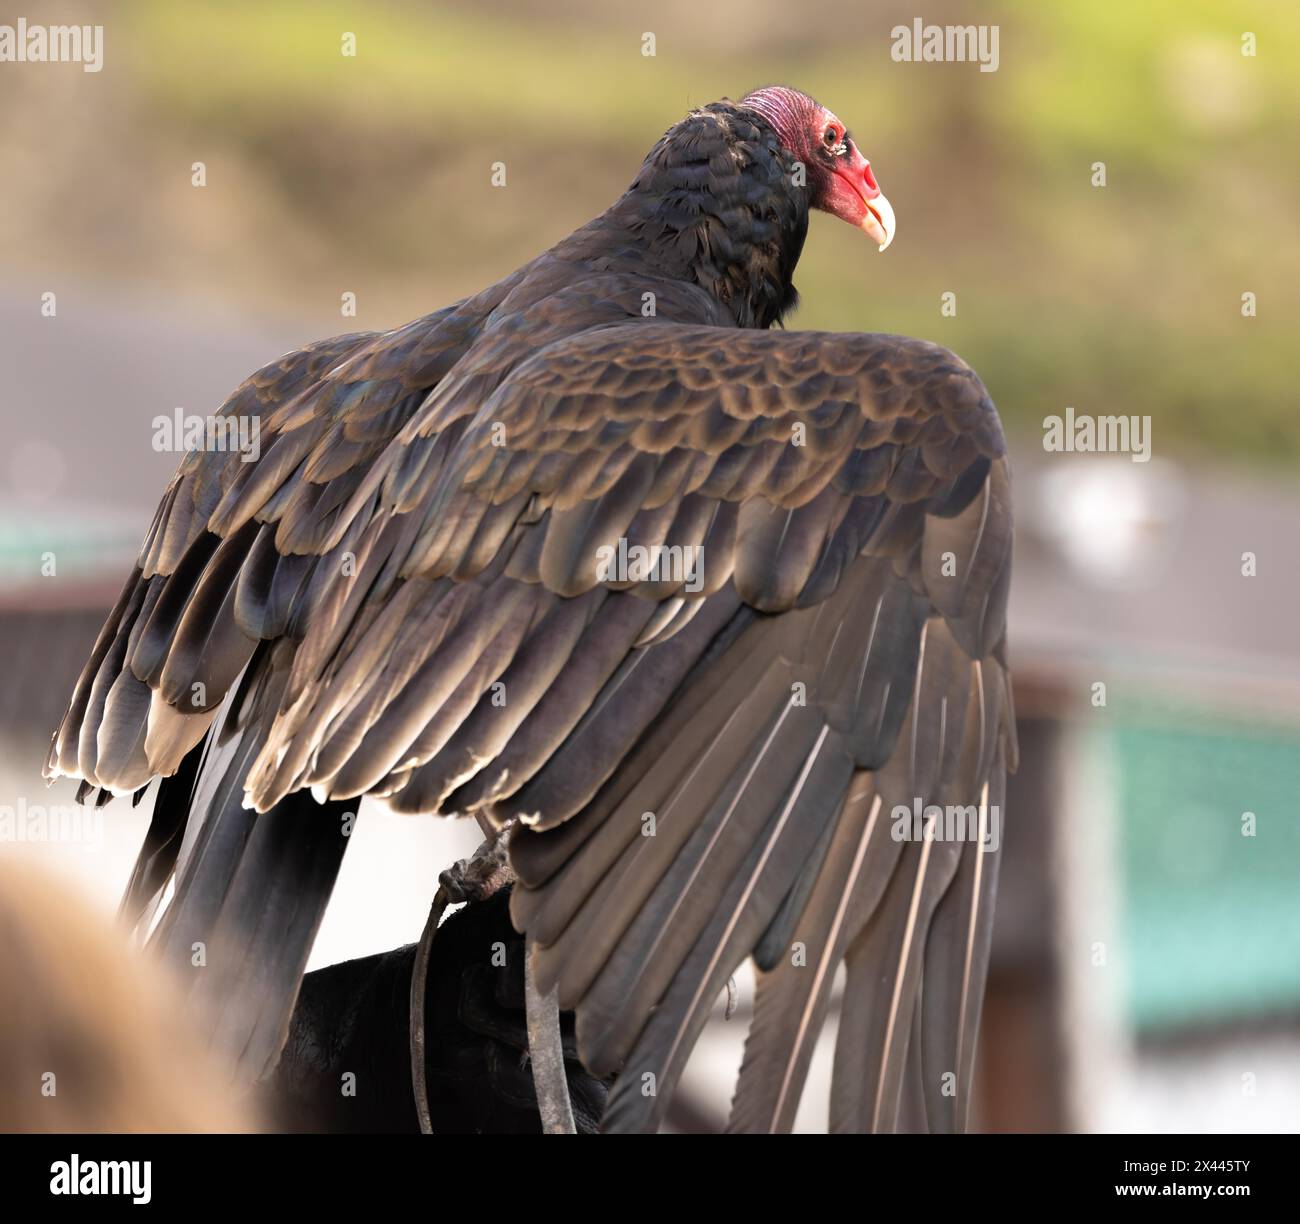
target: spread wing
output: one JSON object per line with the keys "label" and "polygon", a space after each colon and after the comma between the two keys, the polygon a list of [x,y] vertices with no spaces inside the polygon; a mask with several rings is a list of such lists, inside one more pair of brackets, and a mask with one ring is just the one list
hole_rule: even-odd
{"label": "spread wing", "polygon": [[[387,454],[369,481],[397,511],[382,529],[401,532],[377,581],[339,588],[338,611],[310,629],[249,788],[260,808],[306,785],[322,799],[377,792],[399,810],[469,812],[524,823],[513,838],[514,919],[534,943],[540,983],[576,1012],[583,1061],[597,1074],[622,1071],[605,1123],[611,1129],[653,1128],[719,990],[751,952],[764,972],[732,1123],[743,1130],[789,1127],[839,962],[849,965],[833,1121],[837,1129],[891,1129],[906,1091],[933,1128],[956,1129],[964,1120],[997,860],[976,841],[1000,815],[1002,776],[1015,747],[1004,648],[1011,508],[1003,440],[993,407],[972,371],[942,348],[896,337],[764,332],[640,323],[606,328],[548,346],[503,382],[453,440],[432,427]],[[902,840],[895,812],[935,804],[969,810],[968,840]]]}
{"label": "spread wing", "polygon": [[477,336],[486,316],[513,285],[510,279],[470,301],[440,310],[393,332],[344,335],[289,353],[248,378],[214,416],[250,422],[257,450],[196,449],[185,456],[162,499],[134,567],[95,644],[49,752],[45,775],[78,777],[89,787],[121,794],[142,787],[155,775],[171,775],[203,736],[260,644],[299,639],[343,554],[356,547],[357,524],[342,516],[365,474]]}
{"label": "spread wing", "polygon": [[[263,419],[261,461],[183,465],[82,679],[49,766],[121,792],[178,767],[242,672],[232,717],[258,751],[243,783],[259,811],[308,786],[320,800],[377,793],[399,810],[465,812],[524,823],[513,839],[515,920],[536,947],[539,977],[577,1011],[581,1055],[594,1072],[621,1070],[605,1125],[636,1130],[656,1125],[715,995],[751,952],[764,970],[733,1120],[742,1129],[788,1127],[838,962],[849,964],[833,1122],[843,1129],[889,1128],[904,1094],[920,1099],[934,1128],[961,1125],[982,983],[994,858],[965,843],[896,840],[892,810],[930,802],[975,805],[977,828],[1000,802],[1002,770],[1015,751],[1003,646],[1011,528],[1003,439],[991,404],[973,373],[944,349],[895,337],[762,332],[651,321],[609,326],[547,344],[566,307],[560,293],[481,336],[447,316],[393,334],[329,342],[251,380],[275,406]],[[699,305],[663,286],[661,315],[699,318]],[[643,286],[627,286],[608,318],[635,316]],[[532,334],[540,351],[519,365],[518,343]]]}
{"label": "spread wing", "polygon": [[[538,453],[602,454],[595,470],[647,468],[636,497],[621,512],[565,482],[566,535],[541,545],[541,578],[567,594],[579,587],[593,551],[663,506],[701,499],[713,520],[734,516],[734,532],[703,545],[702,619],[720,604],[685,675],[659,675],[652,648],[602,687],[558,774],[530,783],[503,812],[533,822],[514,836],[515,919],[537,946],[538,983],[577,1011],[580,1051],[593,1072],[621,1072],[604,1123],[616,1131],[656,1126],[701,1026],[732,971],[753,952],[761,969],[755,1016],[732,1115],[737,1130],[788,1128],[840,960],[849,966],[834,1077],[833,1129],[892,1129],[906,1091],[933,1130],[964,1124],[997,861],[990,822],[1000,819],[1004,767],[1016,751],[1004,652],[1011,547],[1008,472],[993,405],[970,370],[941,348],[895,337],[619,328],[544,355],[503,390],[492,410],[506,426],[509,450],[479,457],[469,481],[493,484]],[[639,700],[637,685],[671,689],[655,720],[611,773],[601,754]],[[968,810],[972,840],[915,840],[911,813],[932,804]],[[669,528],[662,541],[671,547],[689,538]]]}

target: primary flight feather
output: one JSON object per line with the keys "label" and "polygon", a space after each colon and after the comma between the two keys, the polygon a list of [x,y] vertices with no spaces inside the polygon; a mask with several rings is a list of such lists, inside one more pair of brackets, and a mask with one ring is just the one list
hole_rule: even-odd
{"label": "primary flight feather", "polygon": [[[854,138],[834,114],[794,89],[771,87],[692,111],[653,147],[628,191],[599,217],[484,292],[390,332],[342,336],[288,355],[249,378],[221,411],[259,420],[261,456],[195,451],[181,463],[54,738],[46,770],[117,795],[165,779],[124,905],[131,918],[150,917],[163,955],[189,972],[211,1035],[255,1078],[273,1066],[344,848],[343,817],[367,794],[409,813],[469,814],[511,831],[512,917],[533,948],[538,984],[576,1012],[580,1056],[592,1072],[618,1075],[603,1124],[607,1130],[654,1130],[718,993],[747,956],[759,966],[755,1013],[731,1115],[734,1130],[789,1130],[839,965],[847,965],[830,1117],[834,1130],[960,1129],[965,1123],[998,860],[982,843],[1016,754],[1004,631],[1011,552],[1009,472],[998,417],[979,379],[946,349],[898,336],[773,330],[796,301],[792,278],[813,208],[844,218],[885,249],[895,218]],[[913,837],[895,813],[936,806],[973,813],[975,838]]]}

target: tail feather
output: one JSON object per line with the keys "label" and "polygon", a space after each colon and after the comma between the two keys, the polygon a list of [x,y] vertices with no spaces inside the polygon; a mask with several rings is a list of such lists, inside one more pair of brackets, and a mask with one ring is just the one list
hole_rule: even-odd
{"label": "tail feather", "polygon": [[137,858],[119,909],[120,916],[132,929],[144,917],[151,904],[164,889],[174,870],[184,835],[191,799],[205,746],[201,743],[187,754],[176,773],[161,780],[150,826]]}
{"label": "tail feather", "polygon": [[244,782],[260,741],[255,728],[245,728],[216,748],[210,742],[191,751],[181,771],[161,786],[151,825],[123,900],[123,912],[134,921],[146,913],[172,876],[175,892],[149,943],[186,986],[199,1028],[228,1059],[236,1082],[250,1085],[272,1070],[284,1041],[304,970],[346,848],[355,802],[316,803],[306,791],[291,794],[262,815],[244,807]]}
{"label": "tail feather", "polygon": [[318,805],[307,792],[297,792],[255,819],[231,878],[225,900],[207,943],[207,965],[192,991],[216,1047],[233,1059],[239,1079],[252,1082],[272,1071],[284,1042],[306,964],[336,880],[351,829],[346,810],[356,805],[341,801]]}

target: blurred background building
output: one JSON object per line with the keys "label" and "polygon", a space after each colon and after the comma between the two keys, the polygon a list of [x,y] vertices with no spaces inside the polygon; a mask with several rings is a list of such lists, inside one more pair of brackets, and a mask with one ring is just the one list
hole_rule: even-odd
{"label": "blurred background building", "polygon": [[[1007,424],[1017,479],[1019,537],[1011,625],[1023,765],[1010,790],[994,957],[984,1023],[978,1126],[991,1130],[1300,1131],[1300,509],[1297,392],[1300,9],[1274,3],[878,3],[697,0],[389,3],[46,3],[29,20],[104,24],[104,67],[0,63],[0,414],[0,855],[49,864],[110,916],[147,823],[150,799],[82,814],[67,783],[46,789],[38,776],[47,742],[178,457],[152,449],[155,416],[212,411],[247,373],[291,347],[334,332],[392,327],[488,284],[601,210],[625,187],[652,141],[691,106],[779,79],[818,95],[848,121],[898,212],[899,238],[883,257],[816,217],[797,279],[804,301],[795,326],[913,333],[955,348],[982,374]],[[319,966],[416,939],[439,870],[474,847],[478,834],[454,823],[395,817],[368,803],[312,961]],[[745,982],[738,1014],[707,1032],[673,1123],[682,1130],[720,1127],[744,1032]],[[921,15],[927,23],[996,23],[999,68],[892,61],[890,30]],[[1150,417],[1152,458],[1045,451],[1044,417],[1078,413]],[[829,1045],[804,1108],[801,1127],[822,1126]]]}

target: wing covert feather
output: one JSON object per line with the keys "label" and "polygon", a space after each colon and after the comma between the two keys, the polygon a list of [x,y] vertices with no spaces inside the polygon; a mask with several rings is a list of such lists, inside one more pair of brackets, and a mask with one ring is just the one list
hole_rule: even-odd
{"label": "wing covert feather", "polygon": [[[524,282],[391,333],[326,341],[259,372],[226,405],[262,419],[262,457],[188,456],[172,483],[52,747],[49,767],[115,790],[137,788],[162,766],[177,770],[253,657],[265,660],[237,717],[261,719],[260,745],[244,785],[259,812],[308,786],[321,802],[373,793],[401,811],[475,813],[515,829],[513,917],[534,946],[539,980],[577,1011],[579,1050],[591,1069],[619,1072],[606,1128],[655,1129],[718,990],[743,959],[760,949],[759,994],[731,1122],[736,1130],[788,1130],[839,963],[849,964],[842,1033],[831,1119],[835,1129],[888,1129],[916,1107],[938,1128],[964,1122],[995,872],[966,845],[898,836],[894,812],[934,803],[987,806],[1016,755],[1004,650],[1011,547],[1009,477],[1000,424],[979,379],[946,349],[898,337],[728,328],[684,288],[665,291],[665,318],[636,319],[643,285],[591,283],[523,300],[517,312],[492,315]],[[934,1079],[955,1071],[958,1097],[935,1095]]]}

